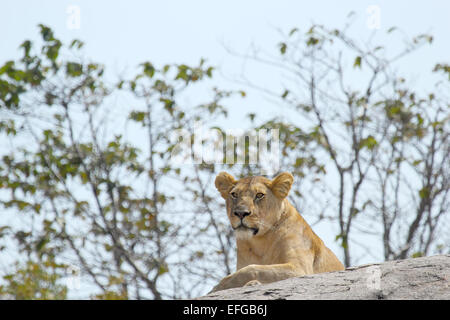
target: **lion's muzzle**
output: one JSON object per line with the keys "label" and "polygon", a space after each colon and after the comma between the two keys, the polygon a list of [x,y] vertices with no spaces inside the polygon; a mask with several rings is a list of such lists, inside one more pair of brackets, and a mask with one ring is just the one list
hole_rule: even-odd
{"label": "lion's muzzle", "polygon": [[244,211],[239,210],[239,211],[237,210],[233,212],[235,216],[239,217],[241,220],[241,222],[243,218],[250,215],[251,213],[251,212],[246,210]]}

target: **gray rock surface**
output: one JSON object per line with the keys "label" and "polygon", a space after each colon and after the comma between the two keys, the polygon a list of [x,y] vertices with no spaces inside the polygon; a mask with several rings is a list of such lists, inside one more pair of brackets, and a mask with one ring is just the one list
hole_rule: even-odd
{"label": "gray rock surface", "polygon": [[439,255],[434,256],[392,261],[375,264],[371,264],[348,268],[344,271],[317,274],[294,278],[272,283],[225,290],[212,293],[197,299],[218,299],[222,300],[233,299],[239,300],[306,299],[441,299],[450,300],[450,255]]}

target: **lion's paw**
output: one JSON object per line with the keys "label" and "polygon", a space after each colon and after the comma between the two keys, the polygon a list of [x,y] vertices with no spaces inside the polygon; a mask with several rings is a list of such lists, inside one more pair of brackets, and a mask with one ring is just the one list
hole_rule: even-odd
{"label": "lion's paw", "polygon": [[251,286],[261,285],[262,283],[260,281],[256,280],[250,280],[252,281],[248,281],[244,286],[244,287]]}

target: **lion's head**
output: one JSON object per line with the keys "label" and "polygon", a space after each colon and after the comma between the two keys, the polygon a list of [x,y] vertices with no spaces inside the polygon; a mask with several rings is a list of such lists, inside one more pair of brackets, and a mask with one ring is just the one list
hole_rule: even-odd
{"label": "lion's head", "polygon": [[243,178],[237,181],[229,174],[225,172],[220,172],[216,178],[215,185],[221,195],[226,201],[227,212],[232,228],[235,230],[237,239],[246,239],[257,236],[262,236],[279,221],[285,206],[283,202],[287,196],[293,182],[293,176],[289,173],[285,172],[280,174],[272,180],[259,176]]}

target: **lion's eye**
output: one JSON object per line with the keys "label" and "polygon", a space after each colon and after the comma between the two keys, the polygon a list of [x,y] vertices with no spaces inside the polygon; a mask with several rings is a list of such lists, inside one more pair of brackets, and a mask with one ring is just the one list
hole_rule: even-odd
{"label": "lion's eye", "polygon": [[233,198],[237,198],[238,196],[236,192],[231,192],[231,197]]}
{"label": "lion's eye", "polygon": [[262,199],[265,195],[262,193],[257,193],[256,195],[256,199]]}

